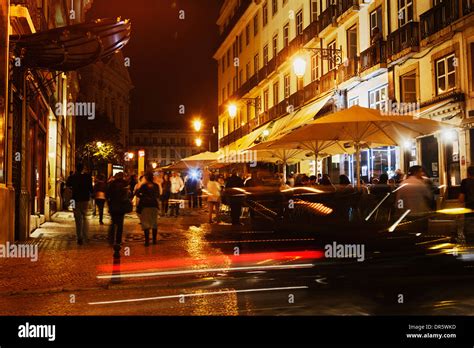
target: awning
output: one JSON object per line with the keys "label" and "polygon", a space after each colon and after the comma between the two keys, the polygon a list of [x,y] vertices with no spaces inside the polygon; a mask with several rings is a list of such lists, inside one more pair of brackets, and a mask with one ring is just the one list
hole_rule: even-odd
{"label": "awning", "polygon": [[311,122],[318,113],[327,103],[333,96],[333,92],[303,107],[294,113],[286,128],[284,130],[281,135],[287,133],[308,123]]}
{"label": "awning", "polygon": [[451,97],[450,99],[444,100],[421,108],[419,112],[414,115],[418,117],[433,119],[439,121],[452,123],[459,124],[461,120],[452,120],[455,122],[448,122],[462,113],[464,107],[463,102],[455,101]]}
{"label": "awning", "polygon": [[23,67],[32,68],[38,68],[61,71],[72,71],[113,55],[116,51],[121,49],[128,43],[131,33],[131,23],[127,20],[115,19],[98,19],[93,22],[73,25],[27,35],[12,35],[10,39],[16,56],[21,58]]}

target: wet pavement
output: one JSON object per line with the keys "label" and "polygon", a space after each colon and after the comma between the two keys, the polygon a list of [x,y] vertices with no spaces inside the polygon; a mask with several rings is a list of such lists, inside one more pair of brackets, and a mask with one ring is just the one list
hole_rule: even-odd
{"label": "wet pavement", "polygon": [[317,235],[300,232],[284,233],[275,231],[269,223],[234,226],[224,223],[208,225],[206,210],[185,210],[183,216],[176,218],[163,217],[159,219],[159,243],[146,248],[138,220],[134,212],[126,217],[122,256],[119,261],[113,258],[113,250],[107,243],[108,218],[102,227],[96,217],[90,217],[90,243],[79,247],[75,241],[73,213],[63,212],[34,232],[29,243],[38,245],[40,251],[38,262],[32,262],[28,259],[0,259],[0,315],[343,315],[406,314],[471,315],[474,311],[472,263],[460,262],[450,254],[412,254],[399,257],[377,258],[374,253],[364,264],[353,260],[338,262],[325,259],[322,251],[315,243]]}

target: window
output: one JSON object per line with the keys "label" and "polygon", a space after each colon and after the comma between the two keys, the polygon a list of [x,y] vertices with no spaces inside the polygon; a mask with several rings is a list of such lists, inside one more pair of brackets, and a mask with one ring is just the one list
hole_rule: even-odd
{"label": "window", "polygon": [[259,96],[258,95],[256,99],[255,112],[255,116],[257,116],[260,111],[261,107],[261,97]]}
{"label": "window", "polygon": [[155,137],[153,137],[152,141],[153,145],[156,145],[157,143],[157,138]]}
{"label": "window", "polygon": [[302,10],[301,10],[297,12],[296,17],[296,34],[297,36],[302,34],[303,32],[303,14]]}
{"label": "window", "polygon": [[354,59],[357,57],[358,51],[358,45],[357,28],[358,27],[354,26],[347,31],[347,58],[350,59]]}
{"label": "window", "polygon": [[311,58],[311,81],[314,81],[318,79],[319,77],[319,58],[317,54],[313,54]]}
{"label": "window", "polygon": [[318,20],[318,4],[319,0],[311,0],[311,22],[314,22]]}
{"label": "window", "polygon": [[230,56],[231,52],[230,51],[230,47],[227,52],[227,67],[231,66],[230,65]]}
{"label": "window", "polygon": [[382,87],[381,87],[369,92],[369,107],[373,109],[386,110],[387,106],[388,87],[386,85]]}
{"label": "window", "polygon": [[263,107],[265,112],[268,111],[269,107],[269,91],[267,88],[263,93]]}
{"label": "window", "polygon": [[[336,67],[334,59],[330,59],[328,61],[328,67],[329,71],[334,70]],[[328,44],[327,48],[330,50],[335,50],[336,48],[336,42],[335,40]],[[330,53],[331,57],[334,58],[335,54],[334,53]]]}
{"label": "window", "polygon": [[378,28],[379,32],[383,34],[382,19],[382,8],[380,5],[378,8],[370,13],[370,33],[371,37],[373,37],[375,28]]}
{"label": "window", "polygon": [[263,28],[264,27],[267,25],[268,21],[268,4],[269,3],[265,2],[262,7],[263,24]]}
{"label": "window", "polygon": [[243,81],[243,71],[241,68],[239,71],[238,85],[240,89],[241,85],[242,87]]}
{"label": "window", "polygon": [[350,99],[349,98],[348,106],[351,107],[355,105],[359,105],[359,97],[355,97]]}
{"label": "window", "polygon": [[175,150],[170,150],[170,159],[174,159],[175,157]]}
{"label": "window", "polygon": [[[474,76],[474,43],[470,43],[470,49],[471,67],[471,76]],[[471,87],[473,91],[474,89],[474,79],[471,79]]]}
{"label": "window", "polygon": [[258,11],[257,14],[254,16],[253,21],[253,25],[254,35],[255,37],[258,33],[259,29],[259,16]]}
{"label": "window", "polygon": [[249,61],[246,65],[246,80],[248,81],[250,78],[251,74],[250,70],[251,71],[250,63]]}
{"label": "window", "polygon": [[254,74],[257,74],[259,70],[259,54],[256,54],[254,57]]}
{"label": "window", "polygon": [[241,33],[238,38],[238,47],[239,53],[242,53],[243,38],[243,34]]}
{"label": "window", "polygon": [[162,145],[166,145],[167,143],[167,139],[165,138],[161,138],[161,143]]}
{"label": "window", "polygon": [[399,23],[399,27],[401,27],[407,23],[411,21],[413,21],[413,0],[398,0],[398,6],[399,10],[398,13]]}
{"label": "window", "polygon": [[456,85],[456,78],[455,65],[454,61],[456,55],[452,54],[436,61],[436,87],[437,89],[436,94],[441,94],[453,89],[455,89]]}
{"label": "window", "polygon": [[222,57],[221,66],[222,73],[226,72],[225,71],[225,55],[223,59]]}
{"label": "window", "polygon": [[223,103],[226,99],[226,93],[225,95],[226,91],[226,89],[225,86],[222,90],[222,101]]}
{"label": "window", "polygon": [[186,144],[186,139],[185,138],[181,138],[180,141],[181,146],[185,146]]}
{"label": "window", "polygon": [[263,51],[263,64],[266,65],[268,64],[269,57],[268,56],[268,44],[264,46]]}
{"label": "window", "polygon": [[273,50],[273,54],[272,58],[276,58],[278,50],[278,34],[275,34],[273,37],[272,41],[273,47],[272,46]]}
{"label": "window", "polygon": [[167,156],[167,150],[166,149],[162,149],[161,152],[161,156],[162,158],[166,158]]}
{"label": "window", "polygon": [[289,23],[287,23],[283,28],[283,46],[284,48],[288,46],[289,44]]}
{"label": "window", "polygon": [[272,16],[275,16],[278,11],[278,0],[272,0]]}
{"label": "window", "polygon": [[170,141],[171,139],[171,145],[175,145],[175,138],[171,138]]}
{"label": "window", "polygon": [[227,96],[228,98],[231,94],[232,93],[231,90],[230,82],[228,82],[227,87]]}
{"label": "window", "polygon": [[249,23],[246,27],[246,31],[245,29],[246,35],[246,45],[247,47],[250,43],[250,25]]}
{"label": "window", "polygon": [[273,85],[273,106],[276,106],[279,102],[279,83],[277,80]]}
{"label": "window", "polygon": [[284,77],[284,95],[285,99],[290,97],[290,74],[286,74]]}
{"label": "window", "polygon": [[153,149],[152,155],[153,153],[153,158],[157,158],[158,156],[158,150],[157,149]]}
{"label": "window", "polygon": [[417,101],[416,82],[416,74],[417,73],[414,72],[401,76],[401,101],[405,103],[414,103]]}

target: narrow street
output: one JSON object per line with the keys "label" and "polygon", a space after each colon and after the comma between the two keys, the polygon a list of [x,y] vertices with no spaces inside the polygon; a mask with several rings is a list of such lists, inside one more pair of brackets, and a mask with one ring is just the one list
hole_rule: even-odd
{"label": "narrow street", "polygon": [[[100,226],[96,217],[90,216],[90,243],[82,246],[76,244],[74,233],[74,221],[71,212],[59,212],[54,222],[45,224],[35,232],[30,242],[38,245],[40,250],[38,262],[21,259],[8,259],[1,262],[0,269],[1,294],[0,315],[337,315],[410,314],[465,315],[474,311],[474,297],[468,290],[474,281],[473,277],[445,257],[433,262],[427,256],[413,257],[413,259],[365,263],[364,268],[352,262],[343,267],[334,265],[311,246],[312,235],[295,232],[283,234],[263,228],[255,229],[248,224],[237,227],[224,223],[208,225],[206,211],[185,209],[179,218],[160,217],[158,243],[145,249],[139,223],[134,213],[128,215],[126,219],[123,250],[119,265],[114,266],[113,251],[107,242],[107,225]],[[400,291],[407,298],[404,304],[397,303],[397,295]],[[442,263],[446,271],[440,276],[438,269]]]}

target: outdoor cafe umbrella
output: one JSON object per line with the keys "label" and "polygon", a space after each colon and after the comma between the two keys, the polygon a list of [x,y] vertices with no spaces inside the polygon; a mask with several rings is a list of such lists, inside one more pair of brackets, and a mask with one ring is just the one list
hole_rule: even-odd
{"label": "outdoor cafe umbrella", "polygon": [[207,151],[182,159],[176,163],[162,168],[162,169],[167,170],[182,170],[190,168],[201,167],[205,166],[217,161],[219,156],[219,152],[211,152]]}
{"label": "outdoor cafe umbrella", "polygon": [[427,119],[410,116],[400,116],[384,115],[380,110],[365,108],[357,105],[317,119],[307,125],[292,132],[279,139],[276,143],[302,142],[320,140],[333,141],[339,143],[343,143],[345,147],[353,146],[356,154],[357,172],[357,179],[358,187],[360,184],[360,149],[371,144],[377,144],[380,146],[399,146],[407,141],[423,135],[428,135],[436,132],[443,128],[451,126],[442,123]]}
{"label": "outdoor cafe umbrella", "polygon": [[257,157],[259,161],[271,162],[280,161],[283,163],[283,175],[285,182],[287,177],[286,172],[286,165],[292,161],[296,161],[305,159],[305,153],[302,149],[292,148],[272,148],[270,149],[267,147],[271,141],[260,143],[246,150],[247,151],[257,151]]}

